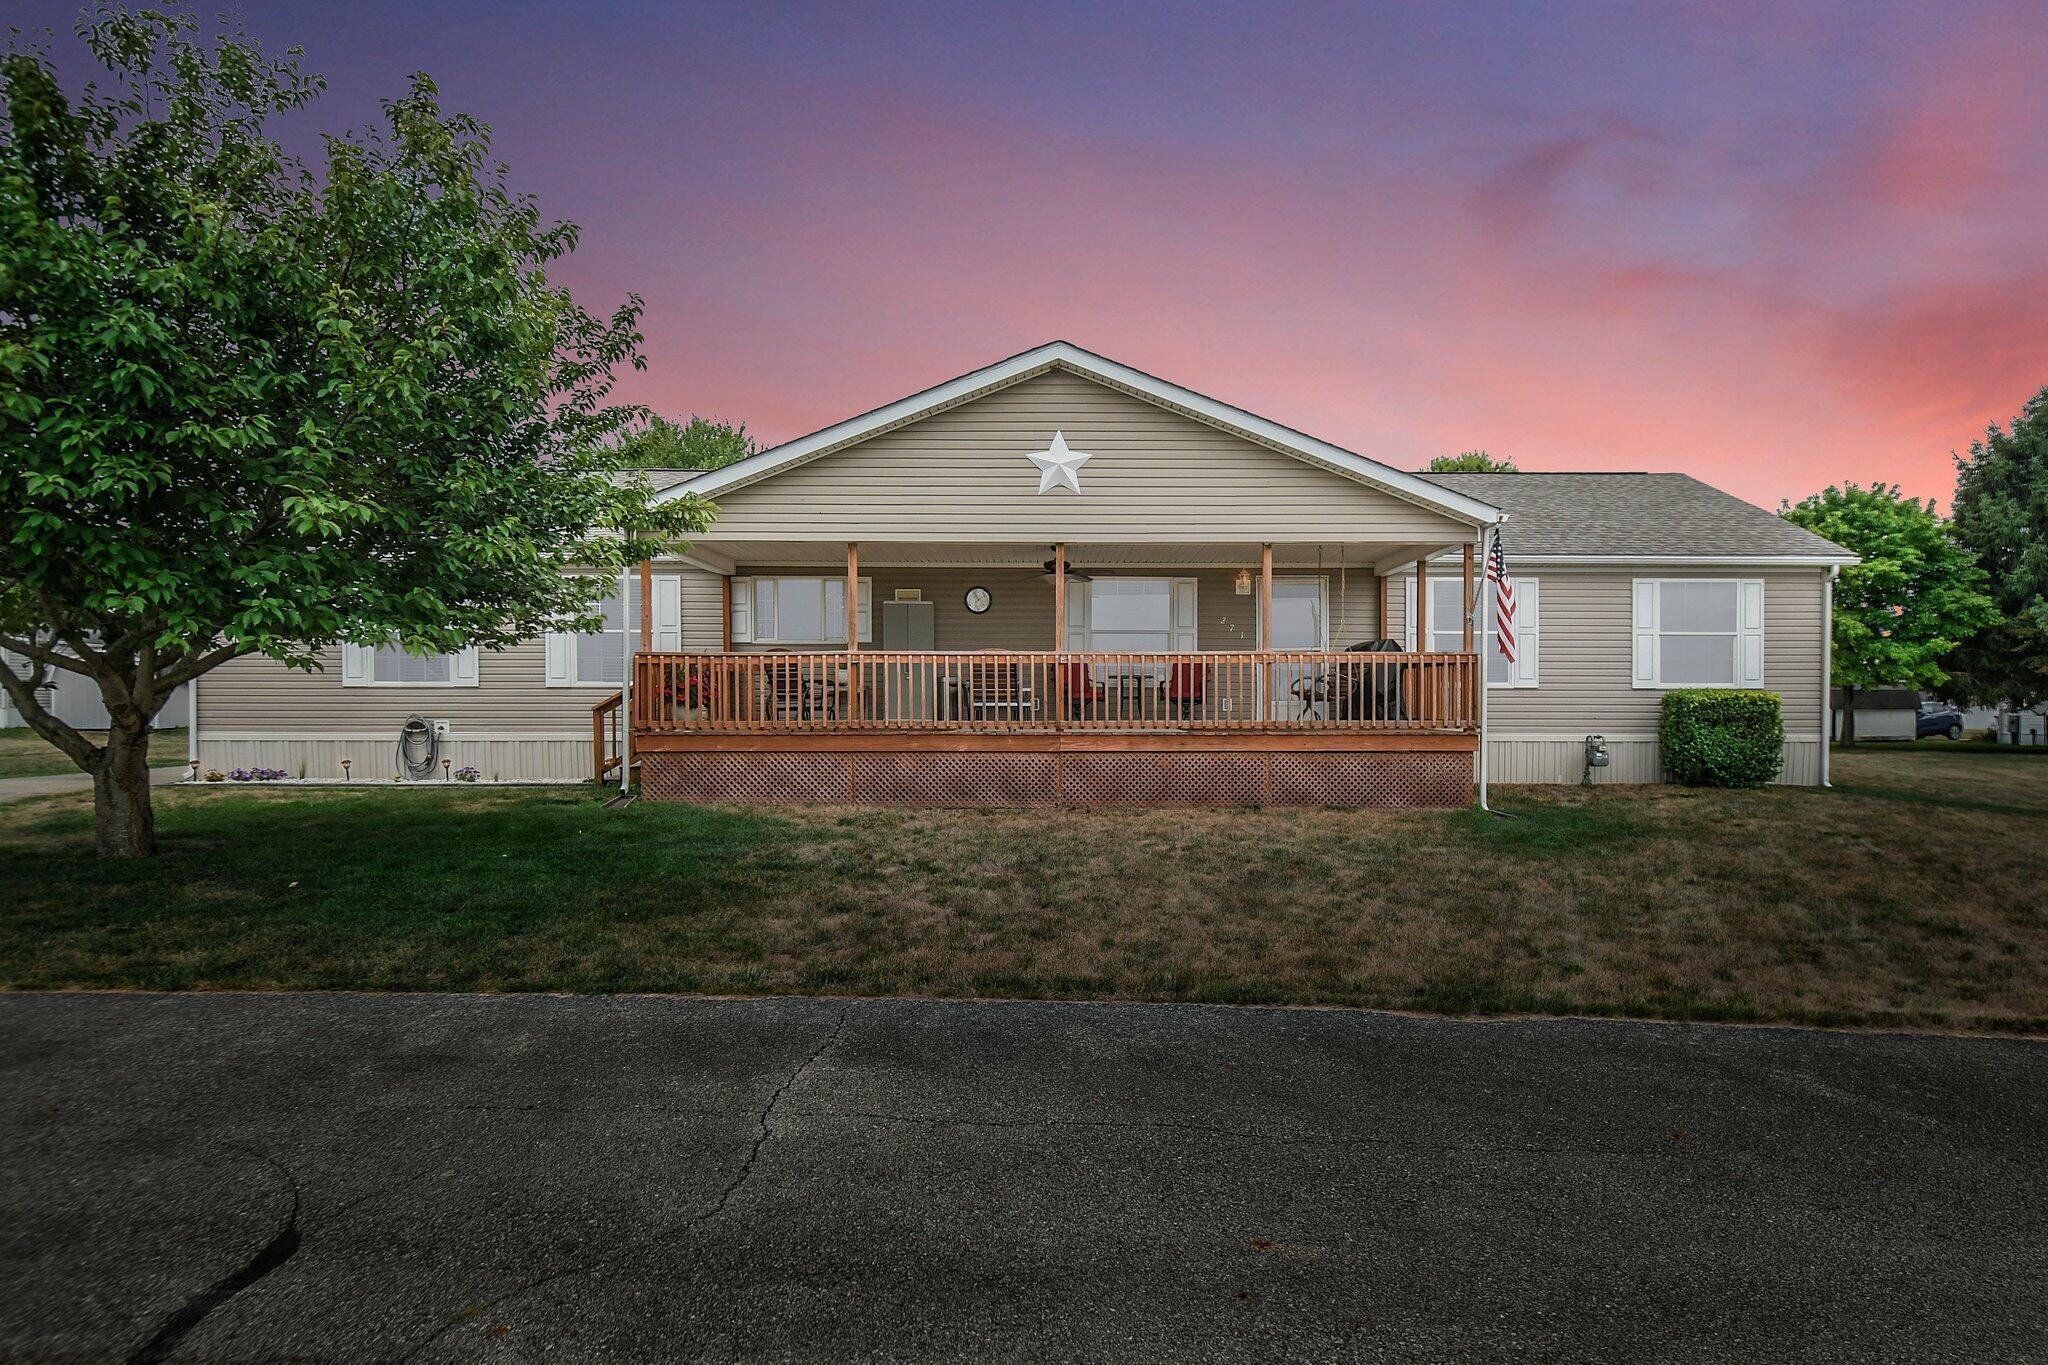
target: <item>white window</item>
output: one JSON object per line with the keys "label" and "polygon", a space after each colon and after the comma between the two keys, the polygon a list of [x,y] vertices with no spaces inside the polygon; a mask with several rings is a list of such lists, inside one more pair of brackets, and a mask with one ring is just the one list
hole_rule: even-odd
{"label": "white window", "polygon": [[[589,686],[619,689],[624,683],[627,652],[645,649],[641,637],[641,585],[638,573],[628,573],[623,596],[616,585],[600,599],[595,609],[601,620],[600,628],[587,632],[548,632],[546,639],[546,684],[551,687]],[[653,574],[653,649],[672,651],[681,648],[681,578],[673,573]]]}
{"label": "white window", "polygon": [[1710,687],[1750,687],[1762,684],[1763,632],[1763,582],[1756,580],[1694,579],[1636,579],[1633,585],[1633,645],[1632,684],[1640,688]]}
{"label": "white window", "polygon": [[[790,645],[844,645],[846,641],[846,578],[842,576],[766,576],[734,579],[734,640]],[[859,578],[858,629],[861,641],[872,641],[872,580]]]}
{"label": "white window", "polygon": [[477,650],[473,648],[446,654],[423,655],[408,652],[396,646],[372,647],[344,644],[343,649],[343,686],[473,687],[478,685]]}
{"label": "white window", "polygon": [[[1488,686],[1498,688],[1532,688],[1539,685],[1541,636],[1540,619],[1540,582],[1534,578],[1511,578],[1515,601],[1513,628],[1516,655],[1512,661],[1501,651],[1498,628],[1498,602],[1489,584],[1476,584],[1481,599],[1483,620],[1473,639],[1484,663]],[[1424,649],[1456,653],[1464,649],[1463,575],[1455,579],[1432,575],[1428,587],[1430,630]],[[1415,584],[1412,578],[1408,581],[1409,613],[1413,617]]]}
{"label": "white window", "polygon": [[1069,582],[1068,650],[1106,652],[1190,652],[1196,649],[1196,580],[1190,578],[1097,577],[1091,581]]}

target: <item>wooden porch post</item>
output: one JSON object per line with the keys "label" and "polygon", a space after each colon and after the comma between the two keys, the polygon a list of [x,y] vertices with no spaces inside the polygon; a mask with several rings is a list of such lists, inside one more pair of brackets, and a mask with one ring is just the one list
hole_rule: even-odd
{"label": "wooden porch post", "polygon": [[[850,656],[857,655],[859,649],[858,628],[859,598],[859,552],[857,542],[848,542],[846,548],[846,584],[845,593],[847,650]],[[857,717],[861,712],[861,676],[857,660],[850,657],[848,668],[847,718]]]}
{"label": "wooden porch post", "polygon": [[1052,689],[1055,723],[1063,722],[1067,715],[1064,669],[1057,656],[1065,651],[1067,638],[1066,565],[1066,550],[1063,542],[1053,546],[1054,578],[1055,638],[1053,645],[1055,664],[1053,671]]}
{"label": "wooden porch post", "polygon": [[1427,652],[1429,639],[1428,623],[1432,620],[1429,609],[1428,568],[1427,551],[1417,555],[1416,564],[1415,618],[1411,624],[1414,641],[1413,649],[1417,652]]}
{"label": "wooden porch post", "polygon": [[[1270,543],[1262,544],[1260,563],[1258,646],[1261,652],[1270,653],[1273,646],[1273,548]],[[1273,665],[1269,658],[1263,666],[1264,718],[1271,722],[1275,709],[1275,701],[1273,695]]]}
{"label": "wooden porch post", "polygon": [[1468,653],[1472,652],[1474,645],[1473,615],[1476,605],[1473,589],[1474,585],[1474,546],[1468,542],[1463,547],[1462,566],[1463,606],[1463,650]]}
{"label": "wooden porch post", "polygon": [[722,613],[721,634],[721,652],[731,653],[733,646],[733,577],[729,574],[721,576],[722,593],[721,609]]}
{"label": "wooden porch post", "polygon": [[1375,577],[1377,588],[1377,612],[1376,629],[1380,639],[1390,638],[1389,606],[1389,590],[1387,578],[1375,569]]}

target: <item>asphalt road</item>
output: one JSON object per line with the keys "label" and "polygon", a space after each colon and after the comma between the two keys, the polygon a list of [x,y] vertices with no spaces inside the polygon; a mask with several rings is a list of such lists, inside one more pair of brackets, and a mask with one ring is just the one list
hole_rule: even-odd
{"label": "asphalt road", "polygon": [[0,997],[0,1358],[220,1360],[815,1358],[1988,1361],[2048,1357],[2048,1049],[2030,1042],[1564,1021],[1458,1022],[1339,1012],[1074,1005],[488,997],[28,996]]}

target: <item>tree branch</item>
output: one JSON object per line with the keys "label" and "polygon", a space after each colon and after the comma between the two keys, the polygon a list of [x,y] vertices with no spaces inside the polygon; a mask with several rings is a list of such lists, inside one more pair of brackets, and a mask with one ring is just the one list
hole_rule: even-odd
{"label": "tree branch", "polygon": [[5,691],[21,713],[30,728],[72,759],[84,772],[96,774],[104,758],[104,750],[86,740],[80,732],[53,716],[36,698],[34,691],[45,683],[40,665],[31,675],[31,681],[24,681],[11,667],[0,662],[0,691]]}

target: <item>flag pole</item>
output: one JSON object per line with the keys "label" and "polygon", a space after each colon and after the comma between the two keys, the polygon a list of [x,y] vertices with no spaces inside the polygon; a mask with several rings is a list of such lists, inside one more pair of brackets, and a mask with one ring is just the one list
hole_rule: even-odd
{"label": "flag pole", "polygon": [[[1485,636],[1483,630],[1479,635],[1481,657],[1476,671],[1479,700],[1478,714],[1479,728],[1476,768],[1478,806],[1481,811],[1490,811],[1489,796],[1488,741],[1487,725],[1488,711],[1487,660],[1485,654]],[[1490,555],[1493,548],[1487,544],[1487,528],[1481,527],[1479,536],[1482,564],[1491,565]],[[1478,610],[1482,624],[1484,595],[1491,580],[1488,574],[1482,572]],[[1496,525],[1491,530],[1497,541],[1499,531]]]}

